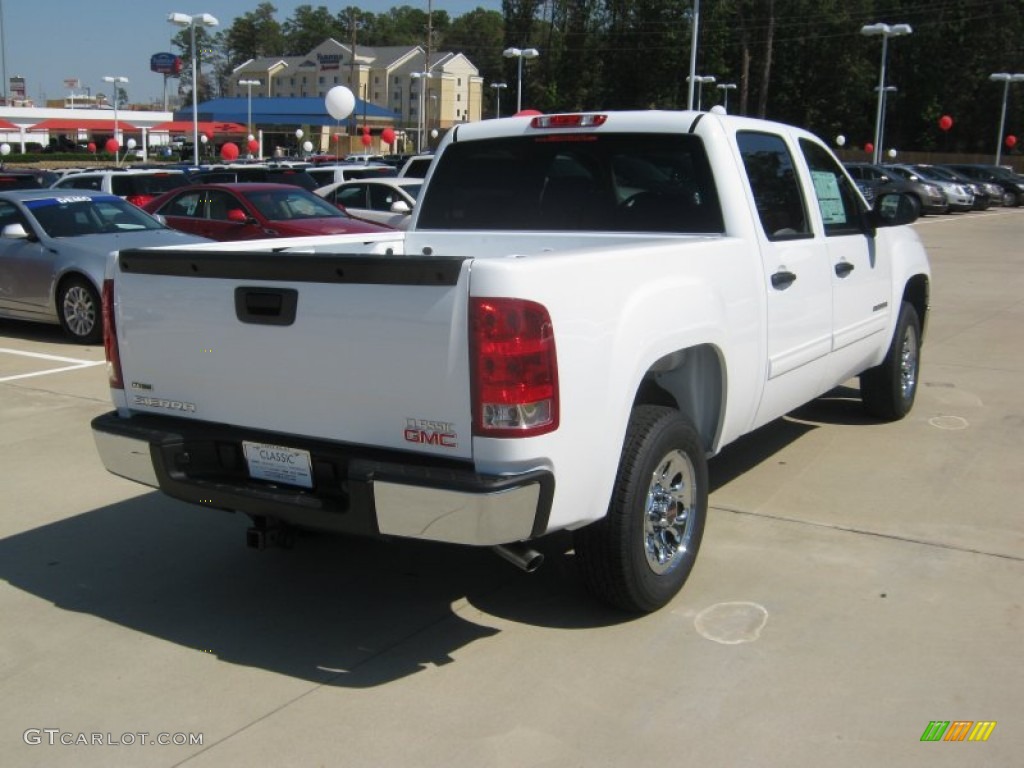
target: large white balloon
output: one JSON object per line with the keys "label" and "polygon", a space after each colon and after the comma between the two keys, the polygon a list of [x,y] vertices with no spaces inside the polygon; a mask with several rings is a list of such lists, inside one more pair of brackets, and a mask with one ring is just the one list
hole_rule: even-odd
{"label": "large white balloon", "polygon": [[0,155],[6,156],[11,153],[11,146],[6,142],[0,145]]}
{"label": "large white balloon", "polygon": [[126,145],[129,150],[135,149],[137,145],[136,141],[133,139],[128,139],[127,143]]}
{"label": "large white balloon", "polygon": [[355,107],[355,99],[354,95],[350,89],[344,86],[335,86],[328,91],[325,97],[325,105],[328,112],[331,116],[337,120],[343,120],[351,115]]}
{"label": "large white balloon", "polygon": [[304,152],[308,153],[312,152],[313,148],[312,142],[307,140],[303,143],[302,148]]}
{"label": "large white balloon", "polygon": [[846,142],[846,137],[841,134],[836,137],[836,143],[839,147],[843,147]]}

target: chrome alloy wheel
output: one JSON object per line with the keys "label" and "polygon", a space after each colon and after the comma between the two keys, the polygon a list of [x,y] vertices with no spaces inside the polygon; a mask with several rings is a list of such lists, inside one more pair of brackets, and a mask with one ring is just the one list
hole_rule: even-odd
{"label": "chrome alloy wheel", "polygon": [[68,289],[64,296],[62,311],[64,319],[69,330],[76,336],[83,337],[91,333],[96,326],[98,309],[88,289],[80,285],[74,285]]}
{"label": "chrome alloy wheel", "polygon": [[903,399],[908,401],[913,398],[917,384],[918,368],[918,346],[917,333],[914,327],[908,324],[903,337],[900,354],[900,393]]}
{"label": "chrome alloy wheel", "polygon": [[648,565],[654,573],[660,575],[669,572],[683,560],[688,550],[694,529],[694,516],[692,512],[696,499],[696,472],[690,459],[680,450],[674,450],[665,456],[658,464],[652,474],[650,485],[647,493],[644,519],[645,551]]}

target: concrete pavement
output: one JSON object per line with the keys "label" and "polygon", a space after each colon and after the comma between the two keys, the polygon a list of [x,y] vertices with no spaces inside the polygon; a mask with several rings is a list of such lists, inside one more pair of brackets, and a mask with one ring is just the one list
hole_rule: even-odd
{"label": "concrete pavement", "polygon": [[[861,417],[854,388],[840,389],[730,447],[712,462],[712,508],[698,565],[683,592],[664,611],[632,621],[592,603],[583,592],[564,536],[544,543],[548,563],[536,574],[524,575],[489,553],[439,545],[302,536],[292,551],[253,552],[244,548],[245,518],[182,505],[107,474],[97,461],[87,423],[109,408],[102,365],[102,349],[66,345],[57,330],[0,322],[0,766],[559,766],[1016,766],[1024,729],[1024,527],[1021,523],[1024,327],[1024,210],[923,218],[917,225],[934,263],[932,306],[916,410],[900,424],[877,424]],[[922,732],[933,721],[996,721],[988,742],[921,743]],[[80,368],[22,378],[24,374],[75,365],[55,358],[81,360]],[[161,733],[184,744],[151,744]]]}

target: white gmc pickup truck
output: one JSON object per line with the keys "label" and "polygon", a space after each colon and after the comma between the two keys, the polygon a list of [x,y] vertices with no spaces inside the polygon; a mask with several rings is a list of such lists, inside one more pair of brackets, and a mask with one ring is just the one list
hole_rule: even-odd
{"label": "white gmc pickup truck", "polygon": [[121,251],[110,264],[104,289],[104,322],[114,411],[93,421],[96,444],[107,469],[184,501],[250,515],[249,544],[262,547],[291,527],[489,546],[529,570],[540,560],[528,542],[558,530],[571,530],[584,581],[599,598],[629,611],[655,611],[676,595],[692,569],[700,544],[708,505],[707,459],[737,438],[857,375],[866,409],[884,420],[902,417],[913,405],[931,279],[927,257],[910,224],[916,209],[901,195],[883,195],[870,210],[836,159],[816,136],[786,125],[712,113],[651,111],[547,115],[457,125],[443,140],[407,232]]}

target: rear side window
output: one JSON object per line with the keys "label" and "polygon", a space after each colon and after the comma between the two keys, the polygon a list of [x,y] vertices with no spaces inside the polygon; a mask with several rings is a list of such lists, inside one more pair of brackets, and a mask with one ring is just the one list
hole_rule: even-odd
{"label": "rear side window", "polygon": [[807,215],[807,210],[792,157],[784,140],[779,135],[756,132],[739,132],[737,136],[737,141],[760,220],[766,236],[769,240],[780,240],[806,238],[812,237]]}
{"label": "rear side window", "polygon": [[720,233],[725,231],[721,208],[703,143],[697,136],[665,134],[650,140],[638,140],[634,134],[595,133],[591,134],[569,133],[505,138],[449,144],[435,167],[430,193],[423,198],[418,228],[467,230],[659,232],[670,233]]}
{"label": "rear side window", "polygon": [[102,177],[98,175],[86,175],[82,174],[69,177],[58,185],[61,188],[86,189],[101,191],[102,183]]}

